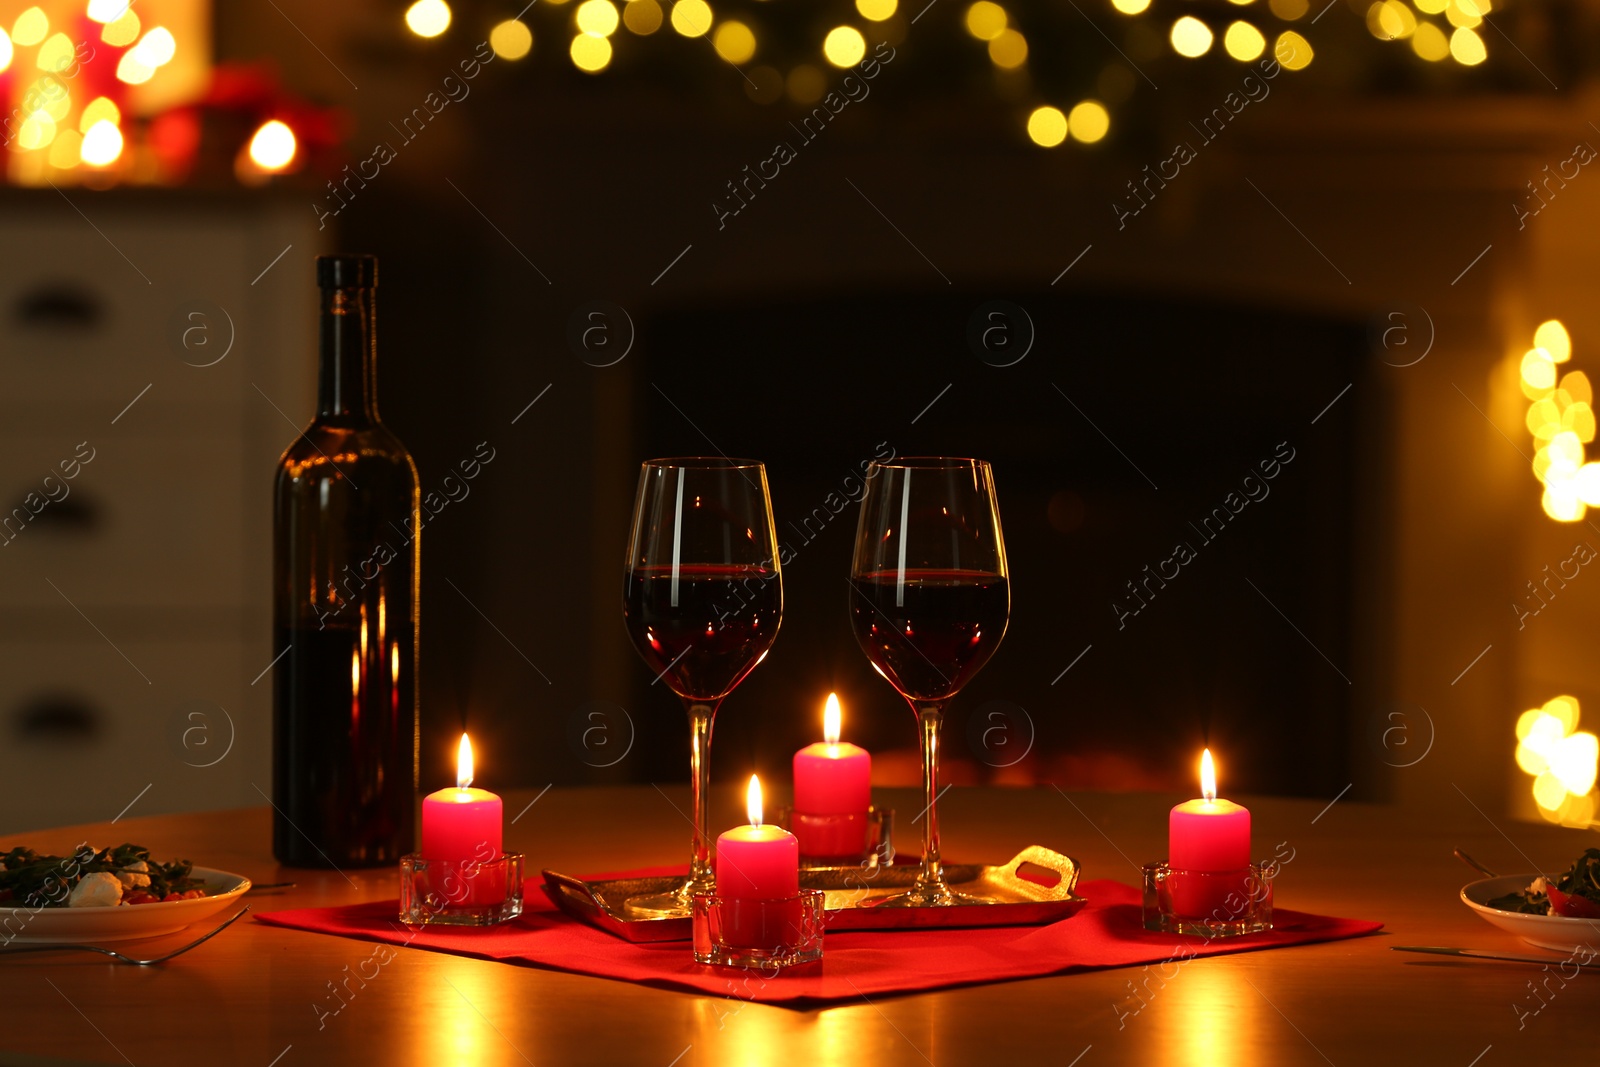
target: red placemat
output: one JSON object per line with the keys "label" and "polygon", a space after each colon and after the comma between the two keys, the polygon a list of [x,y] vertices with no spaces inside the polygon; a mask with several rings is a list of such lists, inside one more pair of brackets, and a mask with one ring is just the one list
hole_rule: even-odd
{"label": "red placemat", "polygon": [[826,933],[824,960],[799,972],[770,977],[760,972],[702,966],[693,962],[689,941],[633,944],[570,918],[531,886],[521,918],[494,928],[425,927],[414,931],[397,922],[398,902],[390,900],[327,908],[289,910],[255,915],[256,921],[279,926],[610,978],[667,989],[726,996],[796,1008],[808,1008],[876,996],[1288,946],[1362,936],[1382,928],[1379,922],[1327,917],[1274,908],[1275,930],[1266,933],[1219,939],[1151,933],[1143,930],[1139,890],[1114,881],[1098,880],[1081,884],[1076,891],[1090,902],[1076,916],[1045,926]]}

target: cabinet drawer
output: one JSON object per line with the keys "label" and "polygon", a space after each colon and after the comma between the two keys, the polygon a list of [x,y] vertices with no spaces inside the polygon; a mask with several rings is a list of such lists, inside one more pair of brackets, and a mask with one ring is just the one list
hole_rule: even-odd
{"label": "cabinet drawer", "polygon": [[113,818],[138,795],[130,814],[261,804],[251,781],[270,791],[270,737],[263,726],[270,701],[270,675],[252,689],[249,678],[270,658],[263,652],[247,658],[239,641],[117,641],[117,648],[100,639],[77,642],[4,642],[0,652],[0,833]]}
{"label": "cabinet drawer", "polygon": [[[242,604],[258,598],[267,581],[260,577],[266,560],[243,560],[245,492],[254,491],[265,500],[270,491],[268,474],[242,478],[240,440],[210,437],[144,437],[112,433],[91,435],[85,445],[71,438],[0,438],[0,598],[15,606],[62,606],[61,594],[50,587],[53,581],[75,604],[163,607]],[[77,476],[69,481],[64,475],[76,467]],[[245,589],[246,575],[259,579]]]}

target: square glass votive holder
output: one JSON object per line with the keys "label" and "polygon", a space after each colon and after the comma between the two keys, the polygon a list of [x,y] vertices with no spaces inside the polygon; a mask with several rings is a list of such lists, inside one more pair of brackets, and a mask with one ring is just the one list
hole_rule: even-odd
{"label": "square glass votive holder", "polygon": [[521,915],[523,902],[523,854],[509,851],[490,861],[443,862],[427,859],[415,853],[404,856],[400,864],[400,921],[412,925],[488,926],[507,921]]}
{"label": "square glass votive holder", "polygon": [[1148,931],[1215,937],[1235,936],[1272,930],[1273,879],[1278,872],[1277,864],[1257,864],[1231,871],[1192,871],[1173,869],[1166,862],[1143,866],[1143,925]]}
{"label": "square glass votive holder", "polygon": [[778,809],[776,823],[796,836],[800,844],[800,869],[848,867],[864,867],[872,868],[893,866],[895,852],[892,840],[894,809],[871,806],[863,813],[821,815],[799,812],[788,806]]}
{"label": "square glass votive holder", "polygon": [[710,895],[696,895],[692,905],[693,958],[703,964],[759,969],[772,972],[788,967],[815,962],[822,959],[825,894],[819,890],[801,890],[797,896],[772,900],[726,899]]}

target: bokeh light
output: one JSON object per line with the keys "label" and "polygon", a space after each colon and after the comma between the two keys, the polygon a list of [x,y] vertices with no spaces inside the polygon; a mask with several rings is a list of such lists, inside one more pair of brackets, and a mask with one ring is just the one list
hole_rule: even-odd
{"label": "bokeh light", "polygon": [[83,162],[91,166],[100,167],[108,166],[119,158],[123,150],[123,137],[115,122],[109,119],[99,119],[85,131],[80,149],[80,156]]}
{"label": "bokeh light", "polygon": [[629,0],[623,11],[623,22],[629,31],[640,36],[647,36],[657,31],[663,22],[663,12],[657,0]]}
{"label": "bokeh light", "polygon": [[1309,10],[1309,0],[1269,0],[1269,8],[1275,16],[1285,21],[1294,21],[1304,16]]}
{"label": "bokeh light", "polygon": [[289,165],[295,157],[297,145],[293,131],[282,121],[274,119],[266,122],[255,132],[249,144],[248,152],[251,159],[256,165],[267,171],[280,171]]}
{"label": "bokeh light", "polygon": [[1094,143],[1103,139],[1109,131],[1110,123],[1109,111],[1099,102],[1094,100],[1084,100],[1075,105],[1067,116],[1068,132],[1073,139],[1088,144]]}
{"label": "bokeh light", "polygon": [[898,0],[856,0],[856,9],[861,16],[871,21],[885,21],[894,15],[898,6]]}
{"label": "bokeh light", "polygon": [[1067,137],[1069,125],[1066,115],[1054,106],[1039,106],[1032,111],[1027,121],[1027,131],[1030,138],[1034,143],[1043,147],[1054,147],[1062,143]]}
{"label": "bokeh light", "polygon": [[107,97],[98,97],[85,106],[79,118],[79,129],[86,134],[93,126],[102,121],[107,121],[116,126],[122,121],[120,111],[115,103]]}
{"label": "bokeh light", "polygon": [[992,63],[1004,69],[1014,69],[1023,65],[1028,58],[1028,45],[1024,35],[1013,29],[1007,28],[987,43],[987,50]]}
{"label": "bokeh light", "polygon": [[34,6],[27,9],[18,16],[11,31],[11,38],[15,44],[26,47],[36,45],[43,41],[49,32],[49,18],[40,7]]}
{"label": "bokeh light", "polygon": [[1112,0],[1112,4],[1115,10],[1126,15],[1138,15],[1149,8],[1151,0]]}
{"label": "bokeh light", "polygon": [[1253,24],[1243,21],[1235,21],[1227,29],[1224,35],[1224,47],[1230,57],[1243,62],[1247,62],[1256,59],[1266,50],[1266,38]]}
{"label": "bokeh light", "polygon": [[1553,363],[1565,363],[1571,358],[1572,350],[1570,336],[1563,323],[1557,319],[1543,321],[1536,329],[1533,338],[1534,347],[1543,349]]}
{"label": "bokeh light", "polygon": [[405,21],[409,29],[417,35],[426,38],[437,37],[448,29],[452,18],[450,9],[445,0],[417,0],[405,12]]}
{"label": "bokeh light", "polygon": [[1180,55],[1190,58],[1196,58],[1203,55],[1210,50],[1213,40],[1213,33],[1206,24],[1195,17],[1186,15],[1176,20],[1170,29],[1170,40],[1173,48]]}
{"label": "bokeh light", "polygon": [[87,7],[87,16],[90,20],[100,23],[110,23],[116,21],[130,8],[132,0],[89,0]]}
{"label": "bokeh light", "polygon": [[670,9],[670,17],[673,28],[680,34],[687,37],[696,37],[704,35],[712,27],[713,15],[710,6],[703,0],[675,0]]}
{"label": "bokeh light", "polygon": [[1486,48],[1482,39],[1472,28],[1460,27],[1452,33],[1449,44],[1450,52],[1455,60],[1465,66],[1474,66],[1482,63],[1487,57]]}
{"label": "bokeh light", "polygon": [[1313,59],[1313,51],[1309,42],[1296,31],[1288,30],[1279,34],[1274,46],[1274,57],[1283,68],[1292,71],[1302,70],[1309,66]]}
{"label": "bokeh light", "polygon": [[828,33],[823,44],[823,52],[826,59],[835,66],[842,68],[849,67],[861,61],[866,52],[866,43],[861,33],[851,26],[837,26]]}
{"label": "bokeh light", "polygon": [[[573,39],[569,49],[570,57],[577,68],[589,73],[601,72],[610,62],[612,57],[612,46],[607,38],[579,32]],[[680,4],[686,0],[680,0]]]}
{"label": "bokeh light", "polygon": [[610,36],[616,29],[619,23],[617,8],[608,0],[584,0],[577,9],[575,16],[577,28],[584,33],[602,37]]}
{"label": "bokeh light", "polygon": [[718,54],[724,59],[733,64],[742,64],[750,60],[756,52],[757,40],[752,30],[742,22],[735,20],[729,20],[719,24],[712,36],[713,45]]}
{"label": "bokeh light", "polygon": [[1000,5],[989,0],[979,0],[968,7],[964,17],[965,27],[971,35],[981,40],[991,40],[1000,34],[1008,25],[1008,17],[1005,11]]}
{"label": "bokeh light", "polygon": [[497,24],[490,32],[489,39],[491,47],[497,56],[510,60],[518,60],[529,54],[533,45],[533,35],[531,29],[524,23],[515,19],[508,19]]}
{"label": "bokeh light", "polygon": [[1429,62],[1438,62],[1448,57],[1450,52],[1448,39],[1439,27],[1431,22],[1421,22],[1411,38],[1411,46],[1416,55]]}
{"label": "bokeh light", "polygon": [[102,41],[114,47],[124,47],[135,41],[141,32],[142,24],[137,13],[130,8],[120,17],[104,26],[101,33]]}

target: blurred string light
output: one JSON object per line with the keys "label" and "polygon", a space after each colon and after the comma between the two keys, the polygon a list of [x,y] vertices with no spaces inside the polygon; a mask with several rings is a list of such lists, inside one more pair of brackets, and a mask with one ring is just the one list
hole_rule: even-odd
{"label": "blurred string light", "polygon": [[[669,22],[677,35],[706,38],[720,59],[743,68],[762,50],[756,26],[743,18],[718,18],[708,0],[579,0],[574,9],[569,55],[577,69],[595,74],[611,66],[618,29],[639,37],[650,37]],[[1167,25],[1166,39],[1175,55],[1195,61],[1219,51],[1235,62],[1253,63],[1268,55],[1284,70],[1302,71],[1311,65],[1316,54],[1305,34],[1268,23],[1269,15],[1281,23],[1295,23],[1310,14],[1311,0],[1231,0],[1225,7],[1247,17],[1227,19],[1181,14]],[[1491,0],[1350,0],[1372,36],[1384,42],[1405,42],[1420,62],[1435,64],[1450,60],[1468,68],[1486,62],[1487,48],[1480,27],[1494,8]],[[996,72],[1022,71],[1034,54],[1032,43],[1001,0],[973,0],[960,10],[960,25],[970,37],[982,43]],[[1103,103],[1085,100],[1073,108],[1078,123],[1056,106],[1037,101],[1028,106],[1025,128],[1032,143],[1050,148],[1071,141],[1089,145],[1107,137],[1112,118]],[[828,83],[812,63],[798,62],[786,70],[769,58],[745,71],[751,99],[767,104],[785,97],[805,106],[822,99]],[[871,41],[859,28],[844,23],[827,29],[819,43],[823,60],[833,68],[848,69],[864,61]],[[901,0],[851,0],[873,37],[897,41],[905,30]],[[533,49],[533,31],[520,17],[495,23],[488,40],[497,57],[520,60]],[[405,10],[406,25],[418,36],[435,37],[451,27],[451,10],[446,0],[417,0]],[[104,34],[134,39],[139,29],[129,0],[89,0],[90,19],[105,23]],[[45,12],[34,6],[18,17],[8,38],[0,29],[0,72],[6,68],[9,45],[43,41],[50,27]],[[160,64],[142,41],[125,56],[118,76],[131,85],[148,79]],[[1152,0],[1102,0],[1118,15],[1145,21],[1152,9]],[[1116,102],[1128,95],[1107,88],[1102,78],[1098,95]],[[1008,80],[1008,95],[1031,82]],[[564,6],[569,0],[547,0],[543,7]]]}
{"label": "blurred string light", "polygon": [[[1492,9],[1491,0],[1377,0],[1366,7],[1365,20],[1370,35],[1382,41],[1409,41],[1411,49],[1418,58],[1430,63],[1451,59],[1463,66],[1476,66],[1487,60],[1487,46],[1478,29]],[[1444,25],[1430,19],[1443,15]]]}
{"label": "blurred string light", "polygon": [[1521,390],[1530,403],[1524,422],[1534,438],[1533,472],[1545,488],[1541,501],[1545,514],[1560,522],[1582,521],[1589,506],[1600,506],[1600,463],[1585,460],[1585,445],[1595,440],[1596,426],[1591,382],[1581,370],[1561,374],[1558,366],[1571,360],[1571,340],[1562,322],[1552,319],[1541,324],[1534,332],[1533,345],[1522,357],[1519,364]]}
{"label": "blurred string light", "polygon": [[1571,826],[1588,827],[1594,822],[1596,811],[1595,785],[1600,763],[1600,740],[1594,733],[1576,730],[1580,715],[1579,701],[1574,696],[1563,695],[1552,698],[1541,707],[1524,711],[1518,719],[1515,728],[1517,743],[1515,757],[1518,767],[1533,778],[1532,793],[1540,814],[1549,821]]}

